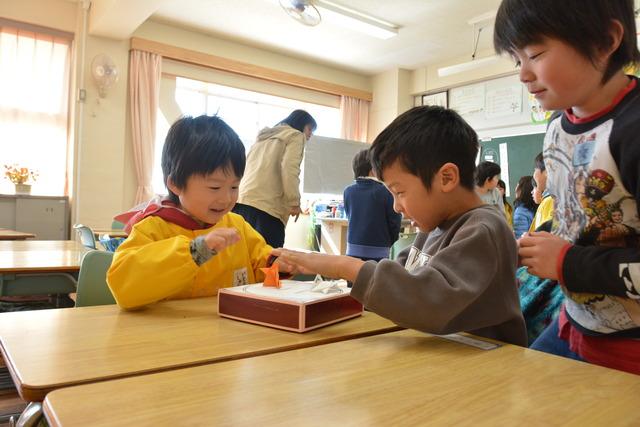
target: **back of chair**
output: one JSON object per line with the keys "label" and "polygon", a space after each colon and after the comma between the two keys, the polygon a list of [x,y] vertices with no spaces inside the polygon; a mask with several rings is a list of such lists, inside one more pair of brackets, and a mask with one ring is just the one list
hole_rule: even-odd
{"label": "back of chair", "polygon": [[114,230],[123,230],[125,226],[125,224],[119,221],[113,219],[111,227]]}
{"label": "back of chair", "polygon": [[89,248],[93,249],[97,249],[96,244],[95,236],[93,230],[87,226],[80,224],[76,224],[72,227],[76,230],[80,239],[82,245]]}
{"label": "back of chair", "polygon": [[106,275],[112,261],[113,256],[113,252],[100,251],[96,251],[87,252],[82,259],[78,280],[77,290],[76,307],[115,304],[115,300],[106,282]]}
{"label": "back of chair", "polygon": [[406,248],[412,245],[415,240],[417,233],[400,233],[398,240],[392,245],[390,252],[390,259],[396,260],[399,254],[399,253]]}

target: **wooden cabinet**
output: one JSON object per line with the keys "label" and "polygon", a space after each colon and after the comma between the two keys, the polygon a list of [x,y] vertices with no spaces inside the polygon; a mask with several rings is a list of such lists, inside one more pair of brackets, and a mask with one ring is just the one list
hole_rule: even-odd
{"label": "wooden cabinet", "polygon": [[17,195],[0,195],[0,228],[6,228],[35,234],[37,240],[69,240],[69,218],[68,197]]}

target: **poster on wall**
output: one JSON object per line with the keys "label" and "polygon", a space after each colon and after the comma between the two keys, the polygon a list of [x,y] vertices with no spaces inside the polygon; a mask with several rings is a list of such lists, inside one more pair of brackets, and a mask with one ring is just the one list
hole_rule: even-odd
{"label": "poster on wall", "polygon": [[499,88],[487,91],[486,96],[485,113],[485,117],[489,119],[514,115],[519,115],[522,111],[522,106],[523,96],[522,85],[518,84]]}
{"label": "poster on wall", "polygon": [[552,111],[545,110],[533,94],[528,94],[528,100],[529,110],[532,124],[539,124],[546,123],[552,115]]}
{"label": "poster on wall", "polygon": [[482,112],[485,106],[485,85],[482,83],[473,85],[451,89],[450,94],[450,108],[454,109],[462,116],[475,113]]}
{"label": "poster on wall", "polygon": [[422,100],[422,105],[427,106],[440,106],[448,109],[448,91],[443,92],[435,93],[433,94],[423,95]]}

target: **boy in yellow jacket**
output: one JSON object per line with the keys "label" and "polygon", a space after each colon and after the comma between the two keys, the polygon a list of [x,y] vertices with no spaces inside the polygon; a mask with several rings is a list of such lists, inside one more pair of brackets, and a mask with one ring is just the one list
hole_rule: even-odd
{"label": "boy in yellow jacket", "polygon": [[165,299],[181,299],[216,295],[219,288],[259,282],[265,277],[259,269],[266,266],[272,248],[265,241],[241,216],[230,212],[238,197],[238,187],[245,168],[245,149],[237,135],[221,118],[209,116],[183,117],[173,124],[167,135],[162,155],[163,176],[169,193],[166,200],[153,200],[142,210],[131,213],[127,226],[132,229],[130,235],[117,250],[107,276],[107,282],[118,304],[126,309],[139,307]]}

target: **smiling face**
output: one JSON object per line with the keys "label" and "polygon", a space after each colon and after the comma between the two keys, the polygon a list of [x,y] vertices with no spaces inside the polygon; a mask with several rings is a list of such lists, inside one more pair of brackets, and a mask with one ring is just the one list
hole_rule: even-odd
{"label": "smiling face", "polygon": [[394,200],[394,210],[399,213],[403,214],[405,218],[412,219],[422,231],[429,232],[435,228],[446,219],[447,215],[443,208],[445,205],[438,180],[433,178],[431,189],[427,190],[420,177],[412,174],[405,169],[397,159],[388,167],[383,170],[383,181],[393,196]]}
{"label": "smiling face", "polygon": [[178,196],[181,208],[198,221],[209,224],[215,224],[234,207],[238,197],[238,190],[241,178],[235,176],[230,167],[226,169],[219,168],[207,175],[193,175],[188,178],[184,188],[177,188],[173,183],[169,181],[168,185],[171,191]]}
{"label": "smiling face", "polygon": [[[520,79],[545,109],[549,111],[573,108],[578,115],[584,115],[600,110],[590,105],[596,97],[594,96],[600,89],[606,63],[606,56],[597,59],[596,65],[568,44],[562,41],[550,38],[543,38],[542,42],[529,45],[520,49],[516,49],[513,53],[520,67]],[[586,111],[581,114],[581,109]]]}

